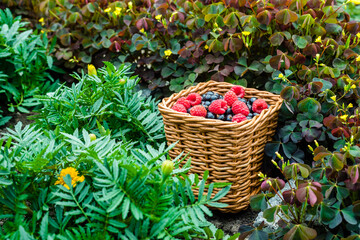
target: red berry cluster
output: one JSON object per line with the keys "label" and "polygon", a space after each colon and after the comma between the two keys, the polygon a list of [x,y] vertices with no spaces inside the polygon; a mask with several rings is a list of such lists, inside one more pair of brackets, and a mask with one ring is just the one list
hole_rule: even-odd
{"label": "red berry cluster", "polygon": [[233,86],[224,96],[210,91],[202,95],[193,92],[186,97],[179,98],[176,103],[172,108],[173,110],[185,113],[189,113],[193,116],[203,117],[213,119],[236,122],[240,122],[251,119],[261,113],[261,111],[269,107],[265,100],[253,97],[249,99],[245,99],[245,90],[240,86]]}

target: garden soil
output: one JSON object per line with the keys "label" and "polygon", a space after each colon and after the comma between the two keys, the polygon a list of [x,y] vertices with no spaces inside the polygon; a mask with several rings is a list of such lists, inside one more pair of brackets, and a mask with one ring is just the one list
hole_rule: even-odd
{"label": "garden soil", "polygon": [[[249,208],[249,209],[242,211],[238,213],[223,213],[219,211],[213,211],[213,216],[208,218],[209,221],[213,223],[216,227],[221,229],[227,234],[232,235],[237,233],[240,226],[243,225],[251,225],[254,221],[258,213],[253,211]],[[26,114],[22,113],[15,113],[11,114],[12,118],[5,126],[0,127],[0,138],[7,128],[12,128],[20,121],[25,125],[29,124],[33,121],[28,119],[29,116],[33,116],[35,114],[33,113]]]}

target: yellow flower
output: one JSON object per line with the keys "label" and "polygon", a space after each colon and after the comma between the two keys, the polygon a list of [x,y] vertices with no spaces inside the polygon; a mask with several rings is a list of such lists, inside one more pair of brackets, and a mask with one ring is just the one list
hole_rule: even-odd
{"label": "yellow flower", "polygon": [[351,0],[348,2],[350,2],[356,5],[360,5],[360,0]]}
{"label": "yellow flower", "polygon": [[360,38],[360,32],[356,34],[356,37]]}
{"label": "yellow flower", "polygon": [[145,33],[145,31],[143,27],[140,31],[141,33]]}
{"label": "yellow flower", "polygon": [[161,20],[162,16],[163,15],[158,15],[154,17],[156,18],[155,19],[159,21]]}
{"label": "yellow flower", "polygon": [[346,120],[348,116],[349,115],[343,115],[339,117],[341,118],[340,119],[344,120],[345,122]]}
{"label": "yellow flower", "polygon": [[284,76],[281,72],[278,76],[279,78],[283,78]]}
{"label": "yellow flower", "polygon": [[205,45],[204,48],[207,49],[210,47],[207,45]]}
{"label": "yellow flower", "polygon": [[111,10],[111,8],[109,7],[105,9],[104,12],[109,13]]}
{"label": "yellow flower", "polygon": [[241,33],[245,36],[247,36],[251,34],[252,33],[248,31],[244,31]]}
{"label": "yellow flower", "polygon": [[214,26],[216,28],[218,28],[218,25],[215,21]]}
{"label": "yellow flower", "polygon": [[166,57],[170,56],[172,53],[172,51],[168,49],[169,50],[165,50],[164,53]]}
{"label": "yellow flower", "polygon": [[118,7],[116,7],[114,13],[116,16],[120,15],[122,10],[122,8]]}
{"label": "yellow flower", "polygon": [[356,87],[356,85],[354,83],[351,87],[351,89],[355,89]]}
{"label": "yellow flower", "polygon": [[80,176],[79,177],[78,172],[75,168],[69,167],[68,168],[62,169],[59,176],[57,182],[56,180],[55,185],[62,185],[68,189],[70,189],[70,187],[65,183],[64,178],[65,176],[70,175],[70,176],[72,180],[72,186],[75,187],[77,182],[82,182],[86,179],[85,178],[84,176]]}
{"label": "yellow flower", "polygon": [[131,9],[133,8],[133,3],[130,1],[128,4],[128,8]]}
{"label": "yellow flower", "polygon": [[360,62],[360,55],[358,55],[356,59],[356,62]]}
{"label": "yellow flower", "polygon": [[92,76],[93,75],[97,75],[97,72],[95,66],[91,64],[88,64],[88,75]]}
{"label": "yellow flower", "polygon": [[335,96],[329,97],[334,101],[336,101],[336,96],[334,95]]}
{"label": "yellow flower", "polygon": [[45,24],[44,19],[43,17],[39,19],[39,23],[43,26]]}
{"label": "yellow flower", "polygon": [[351,103],[346,107],[348,108],[352,108],[353,106],[353,104]]}
{"label": "yellow flower", "polygon": [[320,35],[319,37],[316,37],[318,38],[314,41],[317,42],[321,43],[322,42],[321,37]]}
{"label": "yellow flower", "polygon": [[42,33],[42,34],[46,32],[43,30],[41,30],[40,33]]}

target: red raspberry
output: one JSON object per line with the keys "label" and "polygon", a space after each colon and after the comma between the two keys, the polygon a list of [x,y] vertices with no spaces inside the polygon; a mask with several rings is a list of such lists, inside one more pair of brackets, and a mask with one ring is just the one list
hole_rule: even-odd
{"label": "red raspberry", "polygon": [[185,97],[182,97],[178,99],[176,103],[176,104],[180,104],[185,105],[183,106],[187,109],[190,108],[191,104],[190,103]]}
{"label": "red raspberry", "polygon": [[206,117],[207,113],[207,111],[204,106],[200,105],[195,105],[197,106],[192,107],[190,111],[190,113],[193,117],[194,116]]}
{"label": "red raspberry", "polygon": [[176,104],[170,109],[172,109],[179,112],[187,113],[187,110],[184,105],[180,104]]}
{"label": "red raspberry", "polygon": [[188,95],[186,99],[190,102],[191,106],[194,106],[200,104],[202,99],[201,95],[197,93],[192,93]]}
{"label": "red raspberry", "polygon": [[227,109],[227,102],[221,99],[219,99],[214,101],[210,104],[209,109],[209,111],[215,114],[219,114],[220,115],[224,114]]}
{"label": "red raspberry", "polygon": [[252,107],[253,112],[258,113],[260,114],[262,110],[267,109],[268,107],[268,106],[265,100],[261,99],[258,99],[254,101]]}
{"label": "red raspberry", "polygon": [[249,112],[250,112],[249,109],[245,103],[241,101],[237,101],[233,103],[232,107],[232,111],[235,115],[240,113],[244,115],[244,116],[248,116]]}
{"label": "red raspberry", "polygon": [[233,103],[238,100],[236,94],[232,91],[230,91],[226,93],[224,97],[224,99],[230,107],[231,106],[232,106]]}
{"label": "red raspberry", "polygon": [[245,91],[243,87],[239,86],[234,86],[231,88],[231,92],[232,90],[236,95],[238,97],[243,98],[245,95]]}
{"label": "red raspberry", "polygon": [[242,114],[240,113],[236,115],[232,118],[232,122],[239,122],[237,123],[244,121],[249,120]]}

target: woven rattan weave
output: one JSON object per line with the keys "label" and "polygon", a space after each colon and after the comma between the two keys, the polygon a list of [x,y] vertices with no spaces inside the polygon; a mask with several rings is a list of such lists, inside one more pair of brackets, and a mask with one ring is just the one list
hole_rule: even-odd
{"label": "woven rattan weave", "polygon": [[168,145],[178,141],[177,145],[169,152],[171,159],[183,152],[191,156],[191,172],[201,175],[208,169],[209,175],[208,182],[231,182],[232,186],[228,194],[220,201],[228,204],[228,207],[219,209],[224,212],[238,212],[248,207],[250,196],[259,193],[259,183],[258,173],[261,168],[264,148],[266,142],[270,141],[275,131],[277,123],[278,113],[282,103],[280,96],[271,93],[250,88],[245,88],[245,98],[257,97],[263,99],[270,105],[269,109],[262,111],[261,114],[250,120],[244,121],[240,123],[236,123],[191,116],[190,114],[177,112],[171,109],[171,108],[180,97],[185,97],[189,94],[195,92],[201,94],[211,91],[224,95],[233,85],[229,83],[210,81],[189,88],[162,100],[158,107],[163,117],[165,131]]}

